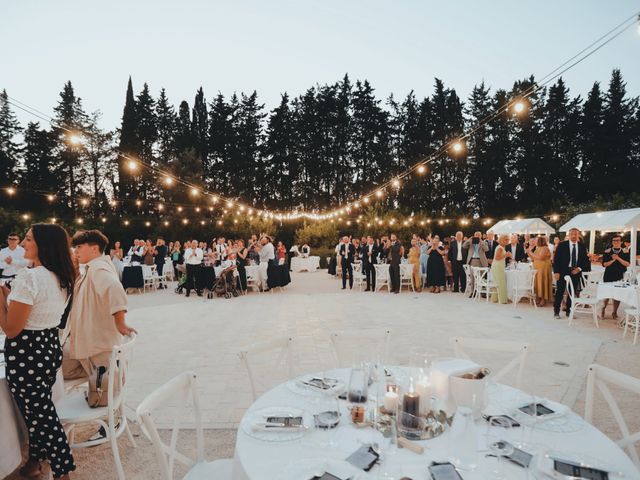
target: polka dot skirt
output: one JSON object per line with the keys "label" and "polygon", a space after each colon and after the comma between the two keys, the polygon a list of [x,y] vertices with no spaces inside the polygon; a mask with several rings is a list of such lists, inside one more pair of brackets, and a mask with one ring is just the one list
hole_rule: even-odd
{"label": "polka dot skirt", "polygon": [[43,330],[23,330],[17,337],[5,339],[5,352],[7,380],[11,393],[23,417],[28,430],[29,446],[29,458],[41,461],[49,461],[53,475],[57,478],[76,469],[65,432],[60,422],[52,400],[52,387],[56,379],[56,373],[62,362],[62,353],[58,338],[58,328]]}

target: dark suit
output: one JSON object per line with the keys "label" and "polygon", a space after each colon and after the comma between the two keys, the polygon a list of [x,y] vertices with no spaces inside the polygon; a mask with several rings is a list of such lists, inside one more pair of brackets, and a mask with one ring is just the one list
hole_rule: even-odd
{"label": "dark suit", "polygon": [[456,292],[460,291],[464,292],[466,289],[466,275],[463,266],[467,257],[466,250],[461,246],[465,243],[462,241],[460,242],[461,256],[462,260],[457,260],[459,247],[457,240],[451,241],[448,253],[448,259],[451,263],[452,267],[453,281],[453,291]]}
{"label": "dark suit", "polygon": [[[554,314],[559,315],[561,303],[566,289],[565,275],[570,275],[575,292],[579,297],[580,287],[581,272],[591,271],[591,266],[586,247],[581,242],[577,242],[575,255],[572,255],[572,250],[569,239],[560,243],[556,249],[553,264],[553,271],[561,276],[556,283],[556,290],[554,304]],[[572,304],[567,297],[566,308],[567,317]],[[575,267],[580,268],[580,271],[574,275],[570,271]]]}
{"label": "dark suit", "polygon": [[343,289],[346,289],[346,285],[347,275],[349,278],[349,285],[351,289],[353,286],[353,265],[354,257],[356,252],[354,244],[348,243],[350,244],[341,244],[339,251],[340,259],[341,257],[342,275],[342,281]]}
{"label": "dark suit", "polygon": [[389,275],[391,286],[391,291],[397,294],[400,290],[400,273],[401,251],[402,247],[400,242],[396,240],[395,244],[391,245],[389,249]]}
{"label": "dark suit", "polygon": [[495,240],[491,241],[487,240],[485,241],[488,247],[488,249],[486,253],[486,257],[488,261],[493,260],[496,248],[500,244]]}
{"label": "dark suit", "polygon": [[366,276],[367,290],[375,290],[376,273],[375,272],[375,264],[377,264],[377,257],[379,253],[378,247],[374,244],[371,245],[371,252],[369,252],[369,246],[367,243],[361,247],[360,255],[362,259],[362,271]]}
{"label": "dark suit", "polygon": [[522,261],[526,258],[526,256],[524,248],[521,243],[516,244],[515,252],[516,253],[512,252],[512,246],[510,243],[505,247],[506,252],[511,252],[513,256],[511,259],[507,258],[507,263],[511,263],[511,261],[521,262]]}

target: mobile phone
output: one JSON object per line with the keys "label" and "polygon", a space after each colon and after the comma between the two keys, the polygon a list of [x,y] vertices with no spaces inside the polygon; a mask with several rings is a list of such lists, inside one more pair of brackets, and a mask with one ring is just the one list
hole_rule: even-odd
{"label": "mobile phone", "polygon": [[361,469],[365,471],[369,471],[375,464],[378,460],[379,456],[370,446],[364,445],[357,450],[345,460],[350,463],[356,467]]}
{"label": "mobile phone", "polygon": [[272,416],[274,417],[267,417],[266,422],[268,424],[280,424],[286,427],[297,427],[301,426],[303,421],[302,417],[278,417]]}
{"label": "mobile phone", "polygon": [[534,404],[530,404],[520,407],[519,410],[524,413],[533,417],[534,413],[534,406],[535,408],[535,412],[536,416],[542,416],[552,414],[556,412],[540,403]]}
{"label": "mobile phone", "polygon": [[564,460],[554,459],[554,470],[557,472],[570,478],[576,478],[590,480],[608,480],[609,478],[608,472],[594,468],[581,466],[577,464]]}
{"label": "mobile phone", "polygon": [[491,416],[483,415],[483,418],[488,422],[489,422],[494,418],[499,418],[507,420],[512,428],[521,426],[520,423],[511,417],[506,415],[497,415]]}
{"label": "mobile phone", "polygon": [[503,457],[506,458],[512,462],[524,468],[529,468],[533,455],[514,446],[513,452],[509,455]]}
{"label": "mobile phone", "polygon": [[447,462],[447,463],[434,463],[429,467],[429,471],[432,480],[463,480],[463,479],[452,463]]}

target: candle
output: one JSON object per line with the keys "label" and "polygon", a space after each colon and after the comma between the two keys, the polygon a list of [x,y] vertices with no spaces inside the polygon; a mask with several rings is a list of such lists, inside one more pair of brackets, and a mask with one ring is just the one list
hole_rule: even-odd
{"label": "candle", "polygon": [[387,391],[384,396],[383,401],[383,406],[386,411],[392,413],[396,411],[398,400],[398,394],[394,391]]}
{"label": "candle", "polygon": [[411,428],[417,428],[418,424],[418,421],[420,398],[418,394],[414,392],[410,392],[405,394],[403,398],[403,418],[402,420],[404,425]]}
{"label": "candle", "polygon": [[416,384],[416,392],[420,398],[420,409],[419,411],[420,415],[426,415],[431,409],[431,386],[429,380],[426,378],[421,378]]}

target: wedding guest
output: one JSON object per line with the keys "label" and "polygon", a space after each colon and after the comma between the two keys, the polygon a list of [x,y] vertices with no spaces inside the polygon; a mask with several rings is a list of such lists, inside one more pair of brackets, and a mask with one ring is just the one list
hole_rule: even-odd
{"label": "wedding guest", "polygon": [[305,258],[309,257],[311,250],[310,246],[306,243],[301,247],[300,253],[301,252],[301,257]]}
{"label": "wedding guest", "polygon": [[18,272],[29,264],[29,261],[24,257],[25,253],[25,249],[20,244],[20,236],[16,233],[10,233],[7,238],[8,246],[0,250],[0,278],[9,279],[15,278]]}
{"label": "wedding guest", "polygon": [[[576,295],[579,296],[581,285],[580,279],[583,271],[590,271],[590,263],[587,250],[583,244],[579,241],[580,231],[573,227],[568,234],[568,239],[560,243],[557,247],[553,264],[554,277],[556,281],[556,291],[554,305],[554,315],[556,319],[560,318],[559,313],[566,287],[565,276],[570,276]],[[571,305],[571,301],[567,297],[566,304],[566,315],[569,316]]]}
{"label": "wedding guest", "polygon": [[[463,232],[459,231],[455,233],[455,239],[451,241],[448,253],[448,258],[452,265],[453,281],[453,292],[464,292],[466,289],[466,275],[463,266],[465,262],[466,255],[463,251]],[[430,254],[430,259],[432,258]]]}
{"label": "wedding guest", "polygon": [[157,275],[160,279],[158,287],[160,289],[165,289],[166,287],[163,282],[164,276],[164,269],[166,258],[168,255],[168,249],[163,238],[159,237],[157,240],[155,248],[153,253],[154,255],[154,262],[156,266]]}
{"label": "wedding guest", "polygon": [[235,252],[235,260],[237,271],[238,271],[240,287],[242,291],[247,291],[247,286],[246,265],[248,254],[248,250],[244,244],[244,240],[238,239],[235,244],[234,248]]}
{"label": "wedding guest", "polygon": [[509,257],[506,250],[508,237],[502,234],[499,238],[499,244],[495,249],[493,261],[491,267],[491,275],[493,280],[496,285],[496,292],[492,292],[492,301],[502,304],[508,303],[508,297],[506,273],[506,259]]}
{"label": "wedding guest", "polygon": [[190,247],[186,249],[184,255],[186,266],[187,279],[185,287],[186,289],[186,297],[189,297],[192,289],[196,290],[197,296],[202,296],[202,291],[199,284],[199,274],[203,258],[203,254],[202,249],[198,248],[198,240],[192,240]]}
{"label": "wedding guest", "polygon": [[153,265],[154,263],[154,247],[150,239],[147,239],[143,247],[143,255],[142,253],[143,263],[146,265]]}
{"label": "wedding guest", "polygon": [[450,247],[451,241],[449,238],[445,238],[444,242],[442,244],[444,251],[445,255],[443,256],[445,267],[445,290],[449,289],[453,290],[453,278],[452,263],[448,258],[448,254]]}
{"label": "wedding guest", "polygon": [[377,263],[378,249],[380,248],[376,245],[372,236],[368,236],[366,240],[366,244],[363,245],[362,250],[362,269],[366,279],[366,287],[365,291],[375,291],[376,275],[375,266]]}
{"label": "wedding guest", "polygon": [[275,262],[275,250],[270,237],[267,235],[263,235],[260,240],[261,245],[260,252],[259,264],[261,271],[263,282],[262,287],[263,291],[269,291],[268,276],[269,264]]}
{"label": "wedding guest", "polygon": [[506,263],[510,264],[513,262],[518,263],[523,261],[526,259],[526,255],[524,247],[519,243],[519,239],[517,234],[512,234],[510,238],[510,242],[505,249],[507,253],[506,258]]}
{"label": "wedding guest", "polygon": [[[602,259],[602,264],[605,268],[603,279],[604,282],[614,282],[622,280],[626,271],[630,264],[630,252],[625,250],[622,246],[622,237],[616,234],[612,239],[612,246],[605,250]],[[612,318],[617,320],[617,312],[621,301],[613,299],[613,307]],[[609,303],[609,299],[604,299],[601,315],[605,319],[605,311]]]}
{"label": "wedding guest", "polygon": [[427,270],[428,257],[427,253],[426,253],[429,247],[429,242],[425,237],[420,237],[419,241],[420,255],[420,268],[422,276],[426,276]]}
{"label": "wedding guest", "polygon": [[224,236],[217,239],[216,250],[218,261],[217,259],[217,264],[220,265],[222,261],[226,260],[227,254],[227,250]]}
{"label": "wedding guest", "polygon": [[21,270],[12,283],[10,292],[6,286],[2,287],[0,311],[8,307],[6,317],[0,314],[0,327],[7,336],[4,345],[6,364],[6,379],[9,390],[26,424],[29,446],[27,463],[19,470],[22,476],[33,477],[40,476],[41,470],[40,462],[48,461],[55,479],[69,479],[69,472],[76,469],[65,431],[61,424],[52,400],[52,390],[62,359],[58,328],[66,303],[74,288],[75,273],[70,253],[68,235],[63,228],[55,224],[33,224],[23,240],[24,258],[33,263],[33,268]]}
{"label": "wedding guest", "polygon": [[338,254],[341,261],[342,271],[342,290],[346,289],[347,278],[348,276],[350,290],[353,286],[353,264],[356,251],[355,247],[349,240],[349,236],[344,236],[339,246],[339,250]]}
{"label": "wedding guest", "polygon": [[488,231],[486,235],[486,243],[488,248],[486,252],[486,256],[488,265],[491,265],[494,255],[495,250],[499,244],[495,239],[495,235],[493,231]]}
{"label": "wedding guest", "polygon": [[536,296],[536,300],[539,306],[544,306],[552,300],[552,280],[551,257],[551,253],[548,247],[546,237],[544,236],[539,236],[530,239],[529,246],[527,254],[532,261],[534,270],[536,271],[535,276],[534,291]]}
{"label": "wedding guest", "polygon": [[139,247],[139,243],[138,239],[134,239],[132,245],[128,251],[127,256],[128,257],[130,258],[131,262],[137,261],[138,262],[140,261],[141,257],[137,258],[138,256]]}
{"label": "wedding guest", "polygon": [[278,241],[277,248],[276,250],[277,254],[278,264],[280,265],[284,265],[286,260],[286,249],[282,241]]}
{"label": "wedding guest", "polygon": [[110,257],[115,268],[119,278],[121,279],[124,266],[123,263],[123,258],[124,256],[120,241],[116,241],[113,248],[110,251]]}
{"label": "wedding guest", "polygon": [[413,265],[413,276],[414,288],[421,292],[422,286],[422,278],[420,266],[420,249],[417,238],[411,239],[411,246],[408,253],[408,263]]}
{"label": "wedding guest", "polygon": [[445,287],[445,269],[444,260],[445,250],[440,244],[440,239],[438,235],[434,235],[427,251],[429,258],[427,266],[427,275],[426,286],[431,288],[431,293],[441,293],[441,287]]}
{"label": "wedding guest", "polygon": [[400,275],[400,266],[401,260],[404,255],[404,248],[398,240],[396,234],[391,234],[390,239],[390,243],[388,256],[389,262],[389,278],[392,292],[396,294],[400,294],[400,286],[401,282]]}
{"label": "wedding guest", "polygon": [[171,258],[174,270],[174,274],[176,279],[178,279],[180,275],[179,274],[178,265],[184,264],[184,258],[182,254],[181,248],[181,244],[179,241],[175,241],[171,250]]}

